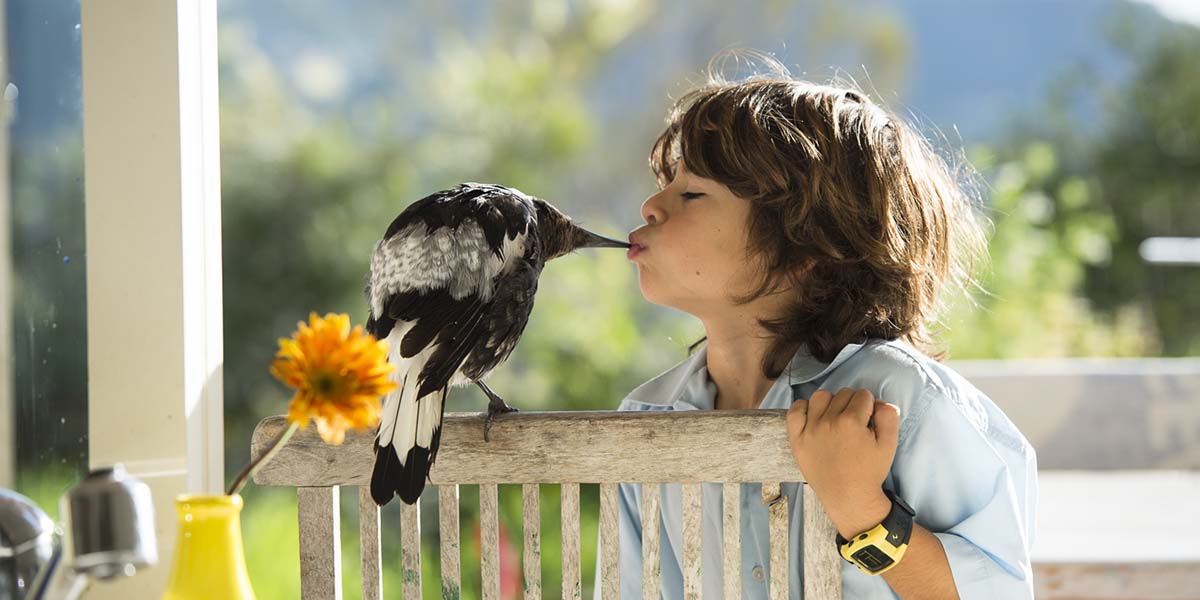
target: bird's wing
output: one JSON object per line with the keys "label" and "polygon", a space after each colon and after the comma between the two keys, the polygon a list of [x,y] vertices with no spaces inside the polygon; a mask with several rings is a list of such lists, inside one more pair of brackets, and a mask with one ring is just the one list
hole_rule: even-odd
{"label": "bird's wing", "polygon": [[507,266],[510,259],[525,254],[525,241],[530,228],[536,226],[534,207],[530,198],[517,190],[496,185],[467,183],[430,195],[408,206],[390,225],[383,239],[377,243],[370,262],[370,281],[366,289],[376,331],[372,331],[378,339],[387,336],[394,324],[387,321],[384,307],[391,302],[391,296],[411,291],[422,292],[444,289],[453,299],[461,299],[469,295],[479,295],[485,302],[491,299],[495,277]]}
{"label": "bird's wing", "polygon": [[528,322],[534,303],[540,271],[532,262],[520,258],[497,284],[493,301],[487,308],[479,324],[479,332],[475,345],[462,368],[464,375],[473,379],[479,379],[506,360],[517,344]]}

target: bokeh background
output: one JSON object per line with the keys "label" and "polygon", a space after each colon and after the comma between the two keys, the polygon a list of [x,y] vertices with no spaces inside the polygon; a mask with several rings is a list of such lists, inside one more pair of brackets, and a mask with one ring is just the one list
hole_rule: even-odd
{"label": "bokeh background", "polygon": [[[349,313],[356,324],[365,321],[364,285],[370,251],[390,220],[411,201],[461,181],[497,181],[549,199],[593,230],[618,237],[641,224],[639,205],[655,188],[645,159],[671,101],[698,80],[712,55],[735,46],[769,52],[805,79],[849,79],[917,126],[946,156],[973,166],[990,225],[990,264],[980,278],[988,293],[956,300],[939,329],[953,359],[1092,357],[1195,357],[1200,349],[1200,265],[1157,262],[1142,246],[1150,236],[1200,237],[1200,12],[1186,0],[1145,3],[1124,0],[848,1],[571,0],[418,2],[273,0],[219,1],[221,151],[225,309],[225,458],[229,479],[246,463],[252,429],[262,417],[282,413],[289,394],[266,371],[277,342],[311,311]],[[6,0],[4,11],[9,79],[2,93],[9,118],[11,267],[12,335],[8,360],[15,406],[17,489],[48,507],[88,468],[84,256],[79,0]],[[688,316],[649,304],[639,295],[634,268],[619,251],[582,251],[547,265],[530,326],[511,360],[489,381],[500,394],[522,410],[612,409],[629,390],[679,361],[703,330]],[[243,524],[252,579],[259,598],[298,598],[298,557],[294,490],[249,486]],[[504,597],[519,594],[520,486],[501,486]],[[462,487],[463,593],[478,590],[477,490]],[[583,590],[590,590],[596,540],[597,489],[583,486]],[[358,568],[356,490],[343,490],[344,576],[354,582]],[[559,547],[558,489],[543,485],[543,548]],[[385,586],[396,590],[399,581],[399,532],[384,532]],[[479,411],[487,404],[479,389],[455,389],[448,411]],[[559,595],[557,553],[544,553],[545,595]],[[438,580],[436,547],[426,542],[424,581]],[[435,502],[423,509],[426,532],[437,532]],[[384,509],[384,522],[398,523],[395,502]]]}

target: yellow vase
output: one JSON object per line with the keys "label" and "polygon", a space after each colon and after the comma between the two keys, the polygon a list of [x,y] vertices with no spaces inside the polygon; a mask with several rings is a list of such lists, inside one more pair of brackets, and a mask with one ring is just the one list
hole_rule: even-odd
{"label": "yellow vase", "polygon": [[251,600],[255,598],[250,582],[245,562],[240,524],[240,513],[244,502],[240,495],[179,495],[175,501],[179,522],[175,556],[167,587],[162,600],[195,600],[204,599]]}

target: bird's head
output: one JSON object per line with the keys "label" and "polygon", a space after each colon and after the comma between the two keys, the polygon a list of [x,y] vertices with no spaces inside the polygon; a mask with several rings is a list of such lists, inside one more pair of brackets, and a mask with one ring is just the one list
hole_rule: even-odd
{"label": "bird's head", "polygon": [[572,219],[544,200],[537,198],[533,198],[537,211],[539,235],[542,242],[544,255],[549,260],[562,256],[578,248],[630,248],[630,243],[599,235],[575,224]]}

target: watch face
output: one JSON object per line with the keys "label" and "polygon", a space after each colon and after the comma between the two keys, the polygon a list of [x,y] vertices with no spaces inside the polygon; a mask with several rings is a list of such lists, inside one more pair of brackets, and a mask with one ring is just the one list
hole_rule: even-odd
{"label": "watch face", "polygon": [[873,572],[885,568],[894,562],[891,557],[874,546],[866,546],[853,554],[852,557],[866,568]]}

